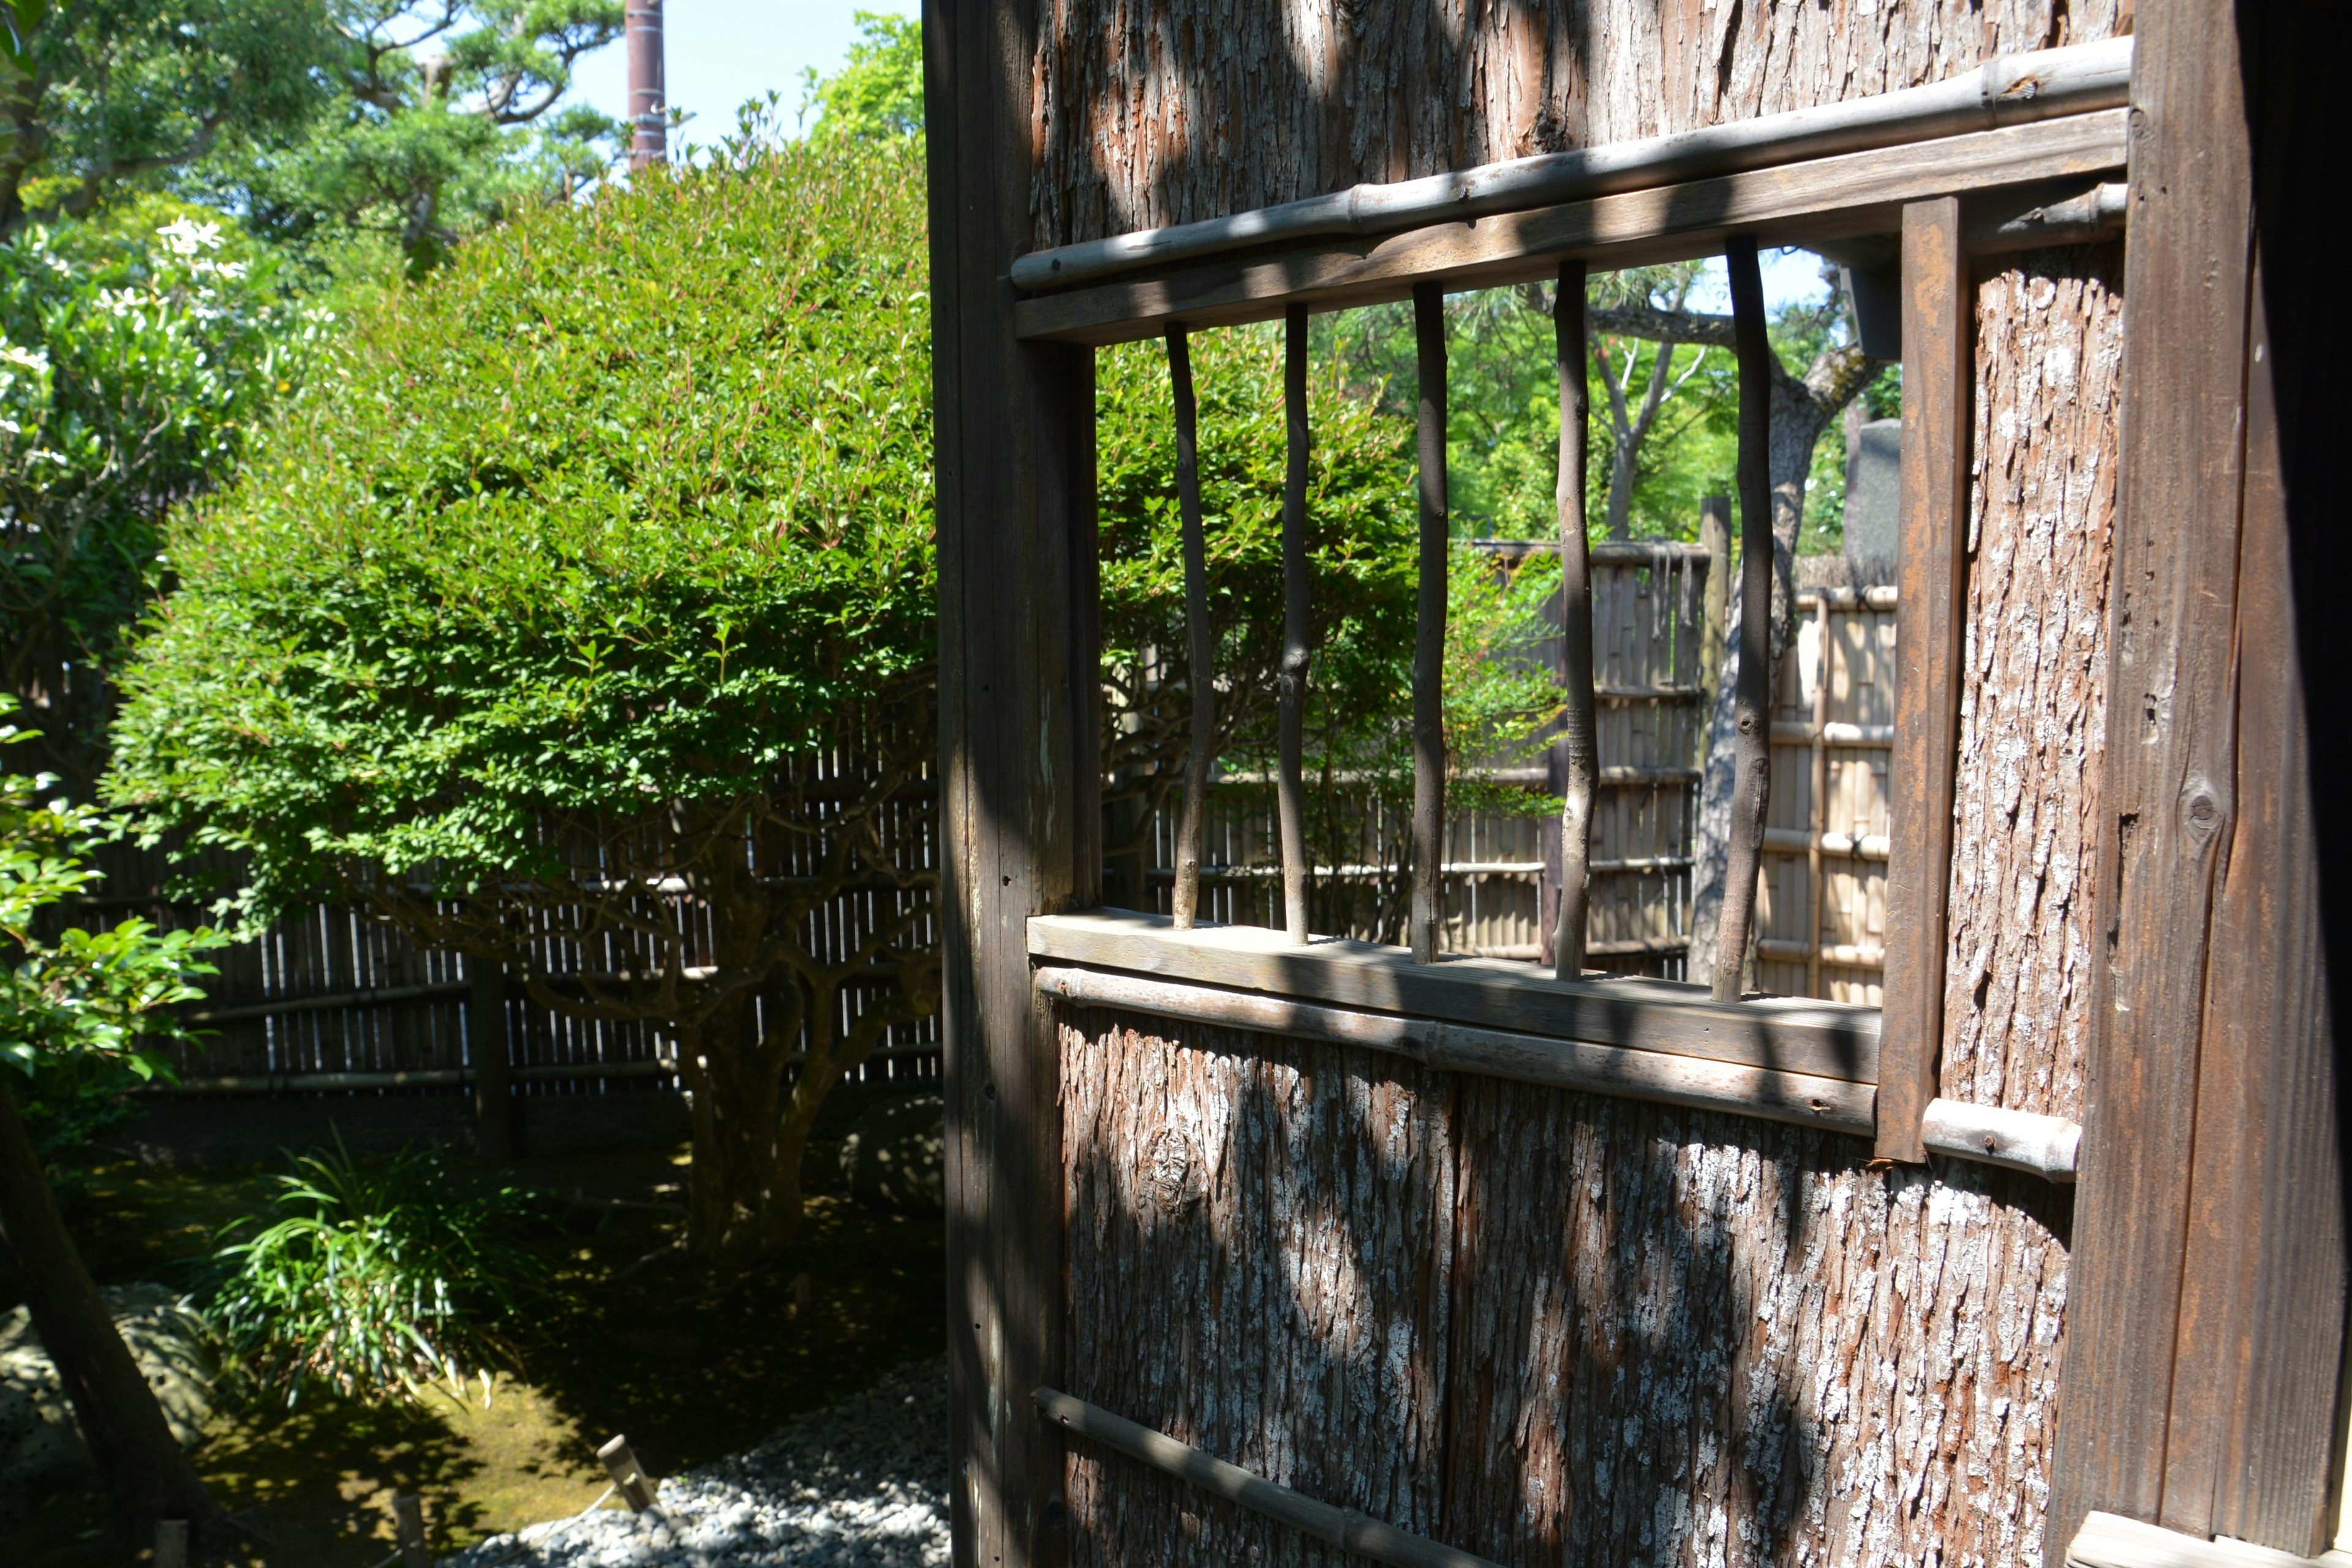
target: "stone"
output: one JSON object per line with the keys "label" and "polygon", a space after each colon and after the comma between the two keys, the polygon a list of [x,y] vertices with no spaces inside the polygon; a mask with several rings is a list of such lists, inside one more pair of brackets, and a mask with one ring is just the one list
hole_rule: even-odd
{"label": "stone", "polygon": [[864,1112],[843,1138],[840,1153],[842,1175],[856,1200],[917,1215],[944,1215],[944,1099],[939,1094],[920,1094],[880,1102]]}
{"label": "stone", "polygon": [[1844,553],[1859,584],[1894,584],[1898,544],[1900,507],[1901,419],[1888,418],[1863,424],[1848,466],[1843,523]]}
{"label": "stone", "polygon": [[[38,1488],[89,1475],[93,1466],[54,1364],[31,1325],[28,1308],[20,1307],[0,1319],[0,1521],[15,1516]],[[194,1447],[214,1407],[217,1370],[205,1325],[186,1299],[159,1284],[135,1284],[101,1289],[100,1297],[155,1394],[174,1437],[185,1448]]]}

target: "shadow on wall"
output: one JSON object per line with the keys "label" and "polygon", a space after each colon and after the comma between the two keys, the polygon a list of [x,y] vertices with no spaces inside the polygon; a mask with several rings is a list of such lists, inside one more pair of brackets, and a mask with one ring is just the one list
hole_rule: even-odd
{"label": "shadow on wall", "polygon": [[[2026,1447],[2048,1435],[2025,1400],[2053,1367],[2069,1208],[2063,1188],[1971,1168],[1874,1174],[1861,1141],[1749,1121],[1427,1071],[1348,1047],[1172,1025],[1161,1038],[1088,1010],[1063,1021],[1071,1392],[1297,1489],[1508,1563],[1867,1560],[1945,1531],[1979,1441]],[[1068,1462],[1074,1563],[1320,1563],[1325,1548],[1076,1439]],[[2037,1525],[2011,1518],[1993,1561],[2028,1555]],[[2017,1279],[1957,1266],[1988,1250],[2023,1258]],[[2004,1429],[1943,1418],[2003,1402],[2017,1414]],[[2009,1229],[1982,1216],[2021,1203],[2035,1210]]]}

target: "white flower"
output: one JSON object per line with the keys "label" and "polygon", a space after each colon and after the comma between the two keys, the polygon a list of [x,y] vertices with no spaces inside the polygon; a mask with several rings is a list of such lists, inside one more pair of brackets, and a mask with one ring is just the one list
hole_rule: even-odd
{"label": "white flower", "polygon": [[37,372],[46,372],[51,367],[44,351],[37,349],[26,349],[0,340],[0,361],[14,364]]}
{"label": "white flower", "polygon": [[222,243],[221,226],[214,221],[197,225],[184,216],[155,231],[173,253],[184,257],[193,257],[204,250],[217,248]]}

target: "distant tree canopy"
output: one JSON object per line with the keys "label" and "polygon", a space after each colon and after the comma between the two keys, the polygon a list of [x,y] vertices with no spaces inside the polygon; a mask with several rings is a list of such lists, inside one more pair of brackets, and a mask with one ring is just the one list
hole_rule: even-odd
{"label": "distant tree canopy", "polygon": [[821,114],[809,135],[817,143],[918,134],[924,129],[923,68],[920,24],[916,18],[861,11],[853,14],[861,37],[852,44],[843,68],[824,77],[811,67],[804,71],[803,113],[815,108]]}

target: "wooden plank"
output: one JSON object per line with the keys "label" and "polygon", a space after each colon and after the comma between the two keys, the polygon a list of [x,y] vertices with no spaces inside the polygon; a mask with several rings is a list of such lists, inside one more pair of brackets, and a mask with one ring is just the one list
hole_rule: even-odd
{"label": "wooden plank", "polygon": [[1030,233],[1029,78],[1034,9],[1006,0],[928,5],[924,15],[931,264],[939,565],[943,1089],[948,1101],[946,1151],[952,1561],[961,1568],[1028,1568],[1060,1561],[1066,1528],[1061,1439],[1037,1418],[1027,1391],[1057,1376],[1062,1351],[1058,1059],[1048,1020],[1029,983],[1022,929],[1027,917],[1090,897],[1097,871],[1080,854],[1095,842],[1095,770],[1072,765],[1093,755],[1093,605],[1073,601],[1091,582],[1092,384],[1084,353],[1015,342],[1004,272]]}
{"label": "wooden plank", "polygon": [[2165,1460],[2163,1523],[2174,1529],[2245,1538],[2307,1554],[2324,1546],[2345,1308],[2345,1212],[2319,869],[2311,847],[2322,839],[2314,793],[2273,366],[2259,258],[2252,279],[2239,587],[2236,814],[2216,878],[2179,1328]]}
{"label": "wooden plank", "polygon": [[1960,203],[1944,197],[1907,208],[1903,229],[1904,359],[1895,725],[1888,779],[1891,792],[1880,1125],[1874,1151],[1880,1159],[1922,1163],[1921,1119],[1937,1089],[1959,691],[1965,632],[1971,297],[1959,235]]}
{"label": "wooden plank", "polygon": [[2184,1534],[2116,1514],[2094,1511],[2071,1539],[2063,1559],[2067,1568],[2342,1568],[2345,1554],[2331,1552],[2322,1557],[2276,1550],[2237,1540],[2210,1540]]}
{"label": "wooden plank", "polygon": [[1283,870],[1285,927],[1293,942],[1303,944],[1308,940],[1309,861],[1305,826],[1304,763],[1304,719],[1312,658],[1311,574],[1306,511],[1311,452],[1308,399],[1308,324],[1306,308],[1295,305],[1286,312],[1285,338],[1286,477],[1283,524],[1284,647],[1279,673],[1277,819]]}
{"label": "wooden plank", "polygon": [[2155,1521],[2162,1510],[2195,1123],[2200,1020],[2204,1017],[2214,877],[2235,810],[2235,635],[2252,188],[2232,11],[2170,0],[2140,7],[2136,26],[2132,237],[2126,258],[2124,392],[2110,625],[2109,692],[2098,903],[2107,938],[2105,962],[2094,963],[2086,1068],[2084,1160],[2080,1179],[2049,1540],[2069,1540],[2094,1509]]}
{"label": "wooden plank", "polygon": [[1374,244],[1362,240],[1309,247],[1247,259],[1223,259],[1172,273],[1025,299],[1014,308],[1021,337],[1106,344],[1158,335],[1169,320],[1182,319],[1195,327],[1280,318],[1293,301],[1324,310],[1405,299],[1420,280],[1458,290],[1541,279],[1566,257],[1581,257],[1601,270],[1715,253],[1731,232],[1752,232],[1767,246],[1811,244],[1897,230],[1904,204],[1945,195],[2097,175],[2124,166],[2126,110],[2115,110],[1949,138],[1408,232]]}
{"label": "wooden plank", "polygon": [[1862,1083],[1877,1080],[1877,1010],[1809,999],[1774,998],[1718,1005],[1704,986],[1628,976],[1564,983],[1529,965],[1499,959],[1458,958],[1418,966],[1402,948],[1323,937],[1303,949],[1290,947],[1282,933],[1254,927],[1215,925],[1176,933],[1165,917],[1108,910],[1092,913],[1042,917],[1029,921],[1030,950],[1036,958],[1540,1036],[1790,1070]]}
{"label": "wooden plank", "polygon": [[1187,678],[1191,724],[1183,773],[1183,790],[1177,837],[1171,905],[1176,927],[1189,930],[1196,919],[1215,728],[1214,638],[1207,604],[1205,545],[1198,469],[1197,412],[1190,363],[1188,334],[1181,323],[1170,323],[1165,337],[1173,402],[1187,649]]}
{"label": "wooden plank", "polygon": [[1874,1125],[1873,1086],[1843,1079],[1652,1050],[1623,1047],[1330,1006],[1256,994],[1076,967],[1047,966],[1035,971],[1039,992],[1074,1005],[1101,1007],[1257,1032],[1366,1047],[1434,1068],[1561,1089],[1864,1134]]}

